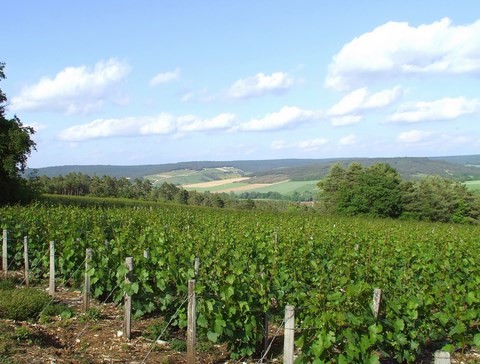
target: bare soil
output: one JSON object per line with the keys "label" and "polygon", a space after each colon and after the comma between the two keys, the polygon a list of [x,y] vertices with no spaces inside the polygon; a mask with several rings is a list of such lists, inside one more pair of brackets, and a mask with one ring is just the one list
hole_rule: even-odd
{"label": "bare soil", "polygon": [[[47,323],[29,322],[22,322],[10,320],[0,320],[1,330],[13,333],[24,332],[29,333],[6,343],[0,343],[0,364],[21,363],[131,363],[186,363],[186,353],[172,348],[170,343],[173,336],[163,337],[157,342],[151,338],[150,328],[164,320],[158,316],[148,317],[133,321],[131,339],[127,339],[121,334],[123,330],[123,308],[112,303],[102,303],[92,300],[91,307],[97,314],[94,318],[83,313],[81,292],[59,288],[55,296],[55,302],[68,305],[75,313],[69,318],[52,317]],[[197,352],[197,363],[252,363],[256,361],[231,361],[225,345],[211,345],[206,352]],[[480,363],[480,355],[476,350],[465,354],[457,353],[453,355],[451,363]],[[281,362],[282,339],[278,336],[272,351],[276,352],[275,358],[264,362]],[[433,353],[428,353],[416,363],[433,363]],[[178,343],[185,339],[185,331],[179,331],[174,334]],[[271,327],[271,336],[275,334],[275,328]]]}
{"label": "bare soil", "polygon": [[[7,330],[12,333],[21,332],[29,334],[15,339],[14,344],[8,343],[12,347],[2,348],[4,355],[0,354],[0,363],[133,363],[186,363],[186,353],[177,351],[171,348],[168,340],[172,338],[165,338],[157,343],[148,337],[149,328],[163,319],[158,317],[144,318],[132,321],[132,333],[130,341],[123,337],[123,308],[111,303],[103,304],[96,302],[91,302],[91,308],[99,315],[94,318],[89,317],[83,313],[81,292],[59,289],[55,296],[55,302],[67,304],[73,309],[74,314],[71,318],[65,319],[54,317],[46,323],[21,322],[9,320],[0,320],[3,331]],[[197,363],[224,363],[228,361],[228,354],[223,346],[212,346],[208,353],[197,353]],[[183,332],[178,332],[179,342],[185,337]]]}

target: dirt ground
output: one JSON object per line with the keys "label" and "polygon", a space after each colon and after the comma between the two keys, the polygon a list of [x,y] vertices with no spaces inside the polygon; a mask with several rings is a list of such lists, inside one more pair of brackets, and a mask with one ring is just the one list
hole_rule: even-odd
{"label": "dirt ground", "polygon": [[[74,312],[70,318],[53,317],[44,323],[21,322],[9,320],[0,320],[0,324],[12,332],[23,332],[29,334],[23,336],[19,335],[11,348],[0,347],[4,351],[9,353],[3,357],[0,353],[0,364],[27,363],[131,363],[186,363],[186,354],[184,350],[179,351],[171,347],[172,334],[167,338],[162,338],[157,342],[151,338],[151,328],[164,320],[159,316],[144,318],[132,321],[132,333],[130,341],[123,337],[123,307],[110,303],[105,304],[91,300],[91,311],[96,315],[88,315],[83,313],[81,292],[59,288],[55,296],[55,302],[68,305]],[[197,352],[197,363],[245,363],[245,361],[231,361],[225,345],[210,345],[206,352]],[[469,364],[480,363],[480,355],[476,350],[465,354],[454,354],[451,362],[457,364],[464,363]],[[281,362],[281,343],[276,343],[277,357],[267,361],[270,363]],[[174,333],[177,342],[182,343],[185,337],[185,331]],[[433,363],[432,353],[418,363]],[[252,363],[256,361],[247,361]]]}
{"label": "dirt ground", "polygon": [[[168,342],[159,340],[157,344],[148,338],[149,328],[158,323],[162,319],[158,317],[146,318],[132,321],[132,333],[130,341],[123,337],[123,308],[112,303],[104,304],[92,301],[90,312],[95,312],[95,317],[89,317],[83,313],[81,294],[79,291],[70,291],[63,289],[58,289],[55,296],[55,303],[65,303],[75,311],[71,318],[63,319],[55,317],[45,323],[18,322],[10,320],[0,320],[4,327],[9,327],[11,332],[23,332],[29,334],[17,339],[14,347],[4,349],[9,353],[0,359],[0,363],[133,363],[186,363],[186,353],[177,351],[171,348]],[[197,353],[197,363],[225,363],[228,359],[228,354],[223,346],[212,346],[208,353]],[[179,343],[185,333],[179,332]]]}

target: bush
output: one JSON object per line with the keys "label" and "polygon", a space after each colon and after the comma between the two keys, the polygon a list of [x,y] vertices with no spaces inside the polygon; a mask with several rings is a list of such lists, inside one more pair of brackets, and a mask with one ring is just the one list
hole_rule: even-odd
{"label": "bush", "polygon": [[21,288],[17,289],[0,289],[0,318],[18,320],[22,321],[36,319],[47,305],[51,299],[46,293],[32,288]]}
{"label": "bush", "polygon": [[15,288],[15,284],[13,280],[9,279],[1,279],[0,282],[0,291],[5,290],[11,290]]}

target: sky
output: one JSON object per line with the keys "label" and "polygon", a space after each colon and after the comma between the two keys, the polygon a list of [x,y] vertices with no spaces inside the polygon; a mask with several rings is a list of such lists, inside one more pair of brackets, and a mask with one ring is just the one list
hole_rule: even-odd
{"label": "sky", "polygon": [[17,115],[24,125],[33,126],[37,148],[28,159],[28,167],[88,164],[134,165],[213,160],[217,161],[295,158],[384,157],[412,157],[480,154],[480,0],[414,0],[390,1],[362,0],[166,1],[137,0],[69,1],[6,0],[1,3],[0,61],[5,63],[6,79],[0,81],[0,87],[8,97],[7,116]]}

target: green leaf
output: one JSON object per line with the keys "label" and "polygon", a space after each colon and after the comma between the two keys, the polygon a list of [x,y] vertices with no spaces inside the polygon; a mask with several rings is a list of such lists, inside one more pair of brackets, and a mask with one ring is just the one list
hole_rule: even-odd
{"label": "green leaf", "polygon": [[218,339],[219,336],[220,335],[214,332],[208,331],[207,334],[207,338],[212,342],[216,343]]}
{"label": "green leaf", "polygon": [[474,336],[473,341],[474,345],[478,348],[476,349],[480,348],[480,333],[478,333]]}
{"label": "green leaf", "polygon": [[197,319],[197,325],[200,327],[207,328],[208,326],[208,322],[204,315],[200,313]]}
{"label": "green leaf", "polygon": [[450,352],[448,353],[453,353],[455,349],[455,346],[452,344],[448,344],[444,345],[441,349],[443,351]]}
{"label": "green leaf", "polygon": [[403,331],[405,327],[404,321],[401,319],[397,319],[396,321],[395,319],[394,326],[397,331]]}
{"label": "green leaf", "polygon": [[136,294],[137,294],[139,290],[139,283],[137,282],[135,282],[131,284],[131,289],[135,295]]}

